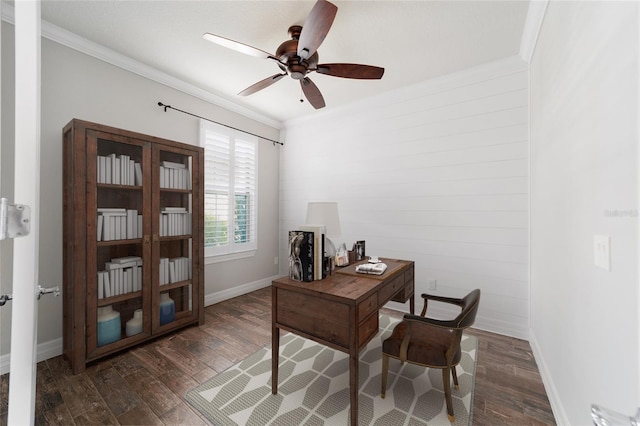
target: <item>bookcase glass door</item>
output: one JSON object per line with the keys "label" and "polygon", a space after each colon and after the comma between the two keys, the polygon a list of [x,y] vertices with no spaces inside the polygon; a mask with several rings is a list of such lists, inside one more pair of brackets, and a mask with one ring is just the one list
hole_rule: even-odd
{"label": "bookcase glass door", "polygon": [[150,308],[151,294],[145,282],[149,281],[150,251],[150,224],[143,220],[143,212],[148,210],[150,202],[148,179],[148,174],[143,173],[143,165],[149,164],[150,152],[149,144],[144,141],[97,131],[89,131],[87,135],[87,188],[94,192],[87,197],[87,230],[94,235],[96,244],[87,244],[87,351],[89,356],[98,355],[149,337],[151,333]]}
{"label": "bookcase glass door", "polygon": [[193,151],[185,151],[178,148],[154,147],[153,156],[154,193],[159,195],[152,197],[154,224],[153,235],[154,273],[158,277],[154,279],[153,297],[155,310],[152,314],[153,331],[172,326],[176,323],[193,321],[195,317],[194,308],[197,295],[194,291],[194,274],[198,273],[194,265],[194,239],[198,238],[192,232],[194,216],[193,194],[194,182],[194,164]]}

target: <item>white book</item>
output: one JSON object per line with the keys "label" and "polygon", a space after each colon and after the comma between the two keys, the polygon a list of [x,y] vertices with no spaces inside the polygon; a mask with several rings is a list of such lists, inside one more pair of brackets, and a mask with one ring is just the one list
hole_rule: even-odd
{"label": "white book", "polygon": [[141,257],[137,256],[124,256],[126,257],[112,258],[110,263],[115,264],[125,264],[133,262],[141,261]]}
{"label": "white book", "polygon": [[100,270],[97,274],[98,282],[98,299],[103,299],[104,297],[104,272]]}
{"label": "white book", "polygon": [[142,186],[143,177],[142,176],[141,164],[137,162],[134,163],[135,184],[137,186]]}
{"label": "white book", "polygon": [[96,208],[99,213],[115,215],[126,215],[126,209],[124,208]]}
{"label": "white book", "polygon": [[107,298],[112,296],[111,286],[110,273],[103,271],[104,292],[105,297],[107,297]]}
{"label": "white book", "polygon": [[119,293],[117,294],[124,294],[124,270],[122,269],[120,269],[116,271],[116,273],[118,276],[118,283]]}
{"label": "white book", "polygon": [[131,293],[133,290],[132,286],[133,284],[133,269],[128,267],[125,271],[125,293]]}
{"label": "white book", "polygon": [[162,209],[161,207],[161,212],[174,213],[187,213],[186,207],[163,207]]}
{"label": "white book", "polygon": [[173,162],[166,161],[162,161],[161,164],[162,167],[168,168],[179,169],[183,169],[186,167],[185,164]]}
{"label": "white book", "polygon": [[172,283],[176,282],[175,271],[175,266],[174,262],[170,261],[169,264],[169,282]]}
{"label": "white book", "polygon": [[129,156],[125,155],[120,155],[119,159],[120,163],[120,180],[121,184],[126,185],[128,185],[128,180],[129,160]]}
{"label": "white book", "polygon": [[98,215],[97,218],[97,241],[102,241],[103,228],[103,224],[104,218],[102,215]]}
{"label": "white book", "polygon": [[108,156],[107,157],[107,174],[108,178],[106,183],[113,184],[115,183],[115,163],[116,157],[115,153],[113,153]]}
{"label": "white book", "polygon": [[111,218],[112,217],[108,216],[101,215],[103,218],[103,233],[102,237],[103,241],[109,241],[113,239],[112,234],[112,223]]}
{"label": "white book", "polygon": [[117,240],[122,239],[121,236],[121,222],[119,219],[119,217],[114,217],[112,218],[114,221],[114,239]]}
{"label": "white book", "polygon": [[142,220],[142,215],[138,215],[137,220],[137,238],[142,238],[143,231]]}

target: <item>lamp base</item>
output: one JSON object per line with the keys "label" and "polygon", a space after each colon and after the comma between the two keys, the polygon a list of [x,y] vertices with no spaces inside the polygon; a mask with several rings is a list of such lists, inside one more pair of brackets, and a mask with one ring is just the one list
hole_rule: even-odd
{"label": "lamp base", "polygon": [[334,244],[330,239],[325,236],[325,242],[324,253],[325,257],[329,257],[334,258],[337,252]]}

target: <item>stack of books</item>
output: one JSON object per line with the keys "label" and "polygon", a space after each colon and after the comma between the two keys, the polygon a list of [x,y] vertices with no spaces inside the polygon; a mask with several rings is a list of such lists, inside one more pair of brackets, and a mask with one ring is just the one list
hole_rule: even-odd
{"label": "stack of books", "polygon": [[141,238],[143,230],[142,227],[142,215],[139,215],[137,210],[121,208],[97,208],[97,241],[105,241],[129,239]]}
{"label": "stack of books", "polygon": [[184,164],[166,161],[162,161],[160,168],[160,188],[179,189],[183,189],[187,190],[191,189],[191,180],[190,171]]}
{"label": "stack of books", "polygon": [[185,207],[166,207],[161,208],[160,221],[160,236],[168,236],[189,235],[191,232],[191,223],[192,217]]}
{"label": "stack of books", "polygon": [[160,258],[160,285],[162,285],[184,281],[191,279],[191,259],[184,257],[178,258]]}
{"label": "stack of books", "polygon": [[105,262],[105,270],[97,272],[98,284],[98,299],[106,298],[142,290],[142,258],[137,256],[130,256],[126,257],[114,258],[109,262]]}
{"label": "stack of books", "polygon": [[118,156],[114,153],[106,156],[97,156],[97,183],[142,186],[142,173],[140,163],[134,161],[127,155],[122,155]]}

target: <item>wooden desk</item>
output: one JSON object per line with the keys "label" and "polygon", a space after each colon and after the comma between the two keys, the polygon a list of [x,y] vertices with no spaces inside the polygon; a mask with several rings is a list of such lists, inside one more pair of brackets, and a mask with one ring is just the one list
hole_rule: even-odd
{"label": "wooden desk", "polygon": [[298,282],[285,277],[272,281],[272,393],[277,394],[278,377],[280,328],[338,350],[349,354],[350,384],[351,424],[357,426],[359,382],[359,352],[378,332],[379,309],[390,300],[405,302],[410,299],[410,311],[414,314],[414,261],[381,259],[389,268],[380,276],[355,273],[355,264],[341,269],[332,275],[322,280],[310,282]]}

